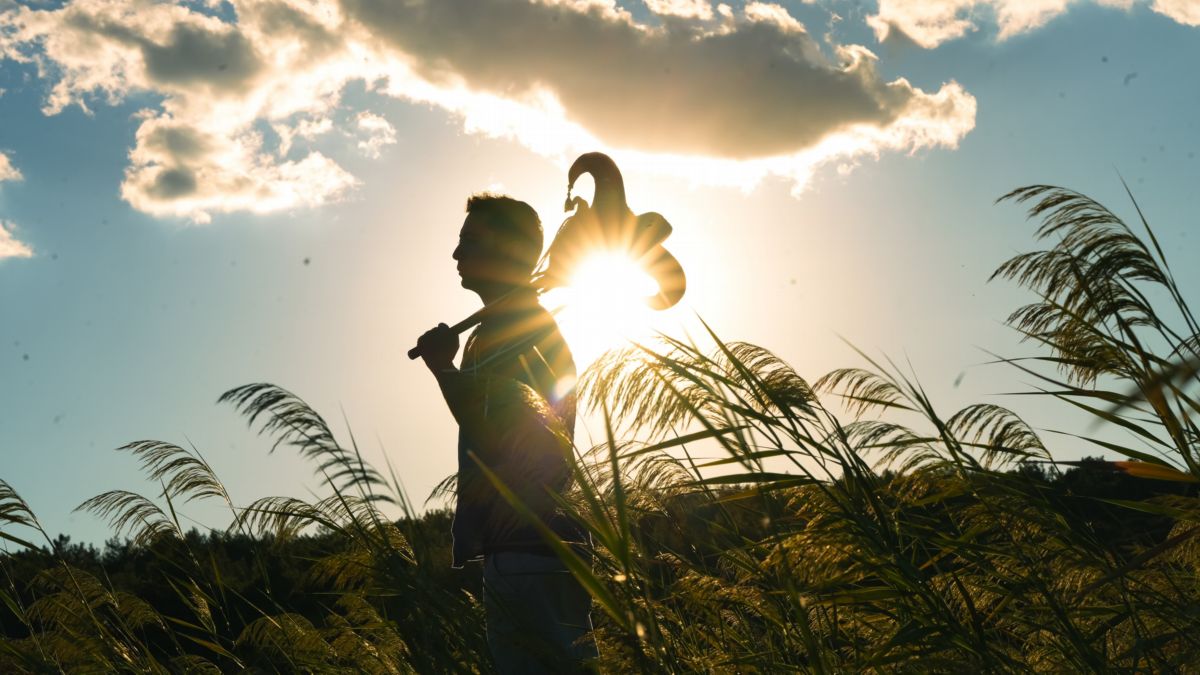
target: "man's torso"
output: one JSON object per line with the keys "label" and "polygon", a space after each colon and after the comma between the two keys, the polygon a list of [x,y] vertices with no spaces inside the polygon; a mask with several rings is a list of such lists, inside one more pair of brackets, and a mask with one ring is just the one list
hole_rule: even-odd
{"label": "man's torso", "polygon": [[570,483],[569,455],[575,420],[575,366],[570,352],[551,314],[541,307],[532,293],[508,312],[483,321],[464,346],[461,371],[474,389],[477,416],[468,421],[460,420],[458,489],[454,531],[454,566],[484,554],[501,551],[549,552],[535,526],[519,514],[500,494],[479,464],[483,464],[544,522],[564,538],[577,538],[577,527],[556,513],[553,495],[562,493]]}

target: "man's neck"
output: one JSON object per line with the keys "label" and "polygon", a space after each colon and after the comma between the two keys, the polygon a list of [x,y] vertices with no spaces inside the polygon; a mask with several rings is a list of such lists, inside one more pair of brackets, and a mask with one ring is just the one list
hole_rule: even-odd
{"label": "man's neck", "polygon": [[531,300],[536,300],[537,294],[535,289],[527,284],[520,286],[500,286],[487,288],[476,291],[484,305],[488,306],[499,303],[507,307],[527,304]]}

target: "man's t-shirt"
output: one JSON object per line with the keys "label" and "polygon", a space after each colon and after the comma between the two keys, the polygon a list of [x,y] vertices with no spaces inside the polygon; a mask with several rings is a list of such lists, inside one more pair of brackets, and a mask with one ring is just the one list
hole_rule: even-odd
{"label": "man's t-shirt", "polygon": [[465,343],[459,378],[465,402],[457,416],[459,422],[457,503],[453,528],[453,566],[458,567],[485,554],[503,551],[550,553],[536,527],[527,521],[504,499],[478,465],[476,457],[547,525],[567,541],[580,541],[578,527],[560,513],[552,495],[565,492],[571,479],[568,462],[575,421],[575,364],[552,315],[537,303],[537,295],[530,291],[506,302],[504,311],[485,318]]}

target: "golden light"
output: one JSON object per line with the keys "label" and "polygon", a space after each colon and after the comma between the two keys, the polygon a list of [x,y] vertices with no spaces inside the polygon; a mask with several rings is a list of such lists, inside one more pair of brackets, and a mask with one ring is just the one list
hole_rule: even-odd
{"label": "golden light", "polygon": [[644,339],[652,334],[653,311],[646,304],[646,299],[658,293],[658,284],[636,261],[621,253],[601,252],[589,256],[578,265],[571,275],[570,285],[546,293],[546,304],[550,307],[561,306],[557,320],[581,370],[607,350],[625,345],[628,341]]}
{"label": "golden light", "polygon": [[655,294],[658,288],[654,280],[634,261],[622,254],[605,252],[593,255],[581,263],[572,276],[570,287],[575,292],[574,301],[594,307],[608,309],[624,309],[643,305],[645,299]]}

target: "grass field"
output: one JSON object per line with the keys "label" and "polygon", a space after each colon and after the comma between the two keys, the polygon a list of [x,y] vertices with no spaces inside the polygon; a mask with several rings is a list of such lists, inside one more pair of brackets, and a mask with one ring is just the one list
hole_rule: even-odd
{"label": "grass field", "polygon": [[[1200,428],[1200,330],[1141,212],[1131,225],[1080,193],[1035,185],[1003,197],[1028,204],[1042,249],[1012,258],[992,276],[1028,288],[1032,302],[1014,311],[1008,322],[1040,350],[1040,358],[1007,361],[1038,385],[1029,392],[1099,421],[1077,432],[1109,459],[1055,465],[1054,447],[1009,410],[986,403],[943,412],[911,374],[884,360],[806,380],[766,349],[709,335],[712,349],[668,338],[611,352],[581,376],[579,396],[607,421],[607,443],[573,450],[574,489],[560,500],[591,532],[596,551],[587,561],[556,541],[561,556],[593,596],[601,670],[615,672],[992,672],[1193,672],[1200,661]],[[108,519],[122,538],[101,552],[49,536],[14,489],[0,481],[0,532],[12,552],[0,560],[0,670],[7,672],[183,672],[270,671],[456,672],[488,669],[476,570],[448,569],[448,513],[414,511],[390,471],[371,467],[298,397],[272,385],[249,385],[222,396],[266,434],[313,462],[329,493],[318,501],[271,497],[236,505],[198,451],[149,440],[126,446],[164,491],[151,497],[113,490],[86,500],[80,508]],[[200,499],[228,503],[230,527],[217,533],[185,532],[177,512]],[[697,445],[722,451],[718,461],[695,459]]]}

